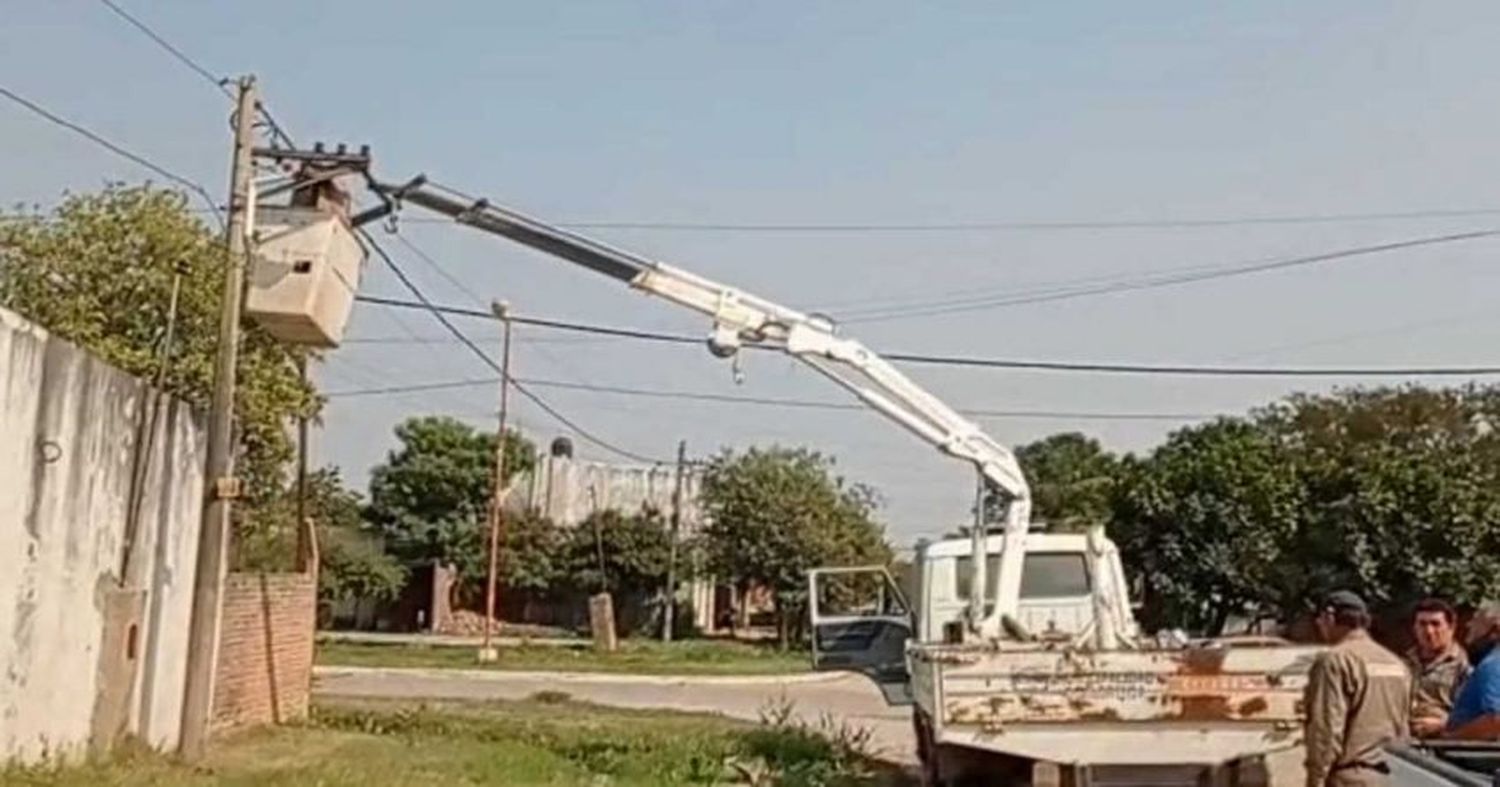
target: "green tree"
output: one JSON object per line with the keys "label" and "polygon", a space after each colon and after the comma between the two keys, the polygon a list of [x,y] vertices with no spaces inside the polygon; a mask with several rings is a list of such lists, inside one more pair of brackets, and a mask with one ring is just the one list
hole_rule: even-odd
{"label": "green tree", "polygon": [[1110,495],[1119,459],[1104,449],[1097,440],[1076,432],[1056,434],[1018,447],[1015,453],[1031,488],[1033,502],[1032,517],[1059,531],[1078,531],[1090,525],[1107,523],[1110,515]]}
{"label": "green tree", "polygon": [[[337,467],[326,467],[308,474],[304,512],[315,528],[320,561],[319,594],[324,603],[364,598],[387,600],[395,597],[404,585],[408,573],[399,562],[384,551],[382,543],[363,520],[361,495],[345,486]],[[242,560],[265,570],[292,570],[294,566],[299,524],[297,520],[298,498],[295,482],[289,482],[279,495],[265,505],[260,512],[260,526],[244,537],[239,545]]]}
{"label": "green tree", "polygon": [[[183,194],[149,186],[110,185],[98,193],[66,196],[56,209],[45,215],[33,212],[0,223],[0,305],[20,313],[131,374],[148,379],[156,377],[175,270],[183,273],[173,357],[165,376],[165,390],[202,407],[210,400],[226,256],[220,239],[187,209]],[[321,401],[300,379],[295,364],[302,350],[283,345],[247,322],[240,357],[235,417],[240,439],[237,474],[246,480],[247,504],[238,507],[240,532],[252,534],[260,524],[256,514],[281,492],[294,446],[285,427],[297,416],[315,417]]]}
{"label": "green tree", "polygon": [[806,571],[819,566],[890,562],[891,552],[880,526],[872,519],[877,500],[869,487],[849,484],[833,473],[833,460],[808,450],[776,447],[768,449],[753,448],[741,455],[727,450],[711,461],[704,472],[701,496],[707,520],[703,535],[708,566],[717,575],[728,579],[742,590],[754,585],[768,586],[774,593],[779,630],[784,644],[790,635],[789,621],[798,621],[806,602]]}
{"label": "green tree", "polygon": [[1295,396],[1257,413],[1259,423],[1277,439],[1298,471],[1308,499],[1295,548],[1306,567],[1305,585],[1312,594],[1337,586],[1358,588],[1373,601],[1397,605],[1428,594],[1439,594],[1464,604],[1477,604],[1500,592],[1500,412],[1500,389],[1485,387],[1434,389],[1412,387],[1345,390],[1326,396]]}
{"label": "green tree", "polygon": [[552,592],[560,581],[565,578],[568,566],[564,532],[552,521],[534,509],[519,512],[507,511],[505,515],[501,556],[500,581],[508,588],[542,594]]}
{"label": "green tree", "polygon": [[326,531],[320,540],[321,568],[318,578],[320,600],[327,602],[368,599],[379,601],[388,601],[398,597],[407,580],[408,572],[397,560],[383,550],[381,543],[370,534],[357,530],[340,528]]}
{"label": "green tree", "polygon": [[[400,446],[372,471],[367,519],[384,538],[389,551],[407,565],[439,561],[456,565],[469,590],[477,586],[487,576],[487,530],[489,502],[491,498],[495,436],[443,415],[410,418],[394,429]],[[506,438],[506,480],[529,470],[535,461],[532,444],[511,431]]]}
{"label": "green tree", "polygon": [[1117,469],[1111,530],[1129,570],[1141,579],[1145,605],[1143,622],[1149,627],[1173,625],[1218,635],[1232,614],[1278,613],[1287,602],[1283,582],[1296,578],[1298,556],[1291,551],[1305,499],[1295,468],[1289,465],[1273,439],[1253,422],[1228,418],[1178,431],[1146,461],[1128,460]]}
{"label": "green tree", "polygon": [[1312,600],[1334,588],[1353,588],[1389,611],[1430,593],[1445,596],[1461,604],[1475,604],[1500,592],[1500,395],[1494,387],[1438,389],[1409,387],[1346,390],[1324,395],[1295,395],[1238,419],[1225,419],[1179,431],[1146,459],[1127,459],[1118,469],[1111,496],[1111,529],[1131,570],[1144,584],[1147,625],[1173,625],[1217,631],[1228,617],[1242,612],[1289,621],[1309,611]]}
{"label": "green tree", "polygon": [[568,531],[566,549],[571,585],[592,592],[608,592],[617,596],[640,598],[657,594],[664,585],[669,556],[670,534],[666,520],[657,509],[647,507],[631,515],[612,509],[596,512]]}

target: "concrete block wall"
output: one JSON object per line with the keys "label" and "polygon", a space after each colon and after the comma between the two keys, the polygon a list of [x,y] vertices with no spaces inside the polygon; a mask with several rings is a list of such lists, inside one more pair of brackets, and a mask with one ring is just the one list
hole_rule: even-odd
{"label": "concrete block wall", "polygon": [[316,579],[312,573],[255,574],[251,573],[230,573],[226,582],[214,701],[214,724],[216,729],[283,722],[304,718],[307,714],[312,670],[316,608]]}
{"label": "concrete block wall", "polygon": [[[160,400],[145,384],[13,313],[0,308],[0,571],[0,762],[73,756],[129,733],[161,748],[175,745],[178,734],[201,502],[204,435],[189,408],[178,401],[161,401],[156,419],[146,418]],[[145,478],[136,529],[126,528],[132,478],[138,457],[145,461]]]}

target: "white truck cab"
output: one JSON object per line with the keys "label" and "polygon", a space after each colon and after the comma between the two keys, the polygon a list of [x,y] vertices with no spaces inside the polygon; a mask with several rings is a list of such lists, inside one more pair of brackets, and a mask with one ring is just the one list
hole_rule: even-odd
{"label": "white truck cab", "polygon": [[[1126,584],[1115,544],[1099,536],[1102,555],[1092,556],[1088,534],[1033,532],[1026,541],[1017,608],[1012,616],[1022,629],[1044,639],[1085,636],[1095,620],[1095,587],[1109,584],[1109,598],[1126,599]],[[971,539],[964,537],[931,542],[918,547],[914,563],[915,576],[910,585],[915,594],[915,639],[923,643],[956,642],[962,635],[967,612],[973,563]],[[985,597],[994,599],[1001,571],[1002,537],[989,537]]]}
{"label": "white truck cab", "polygon": [[[957,537],[919,544],[909,575],[898,582],[883,566],[820,568],[810,573],[810,608],[814,665],[818,669],[856,671],[872,677],[892,703],[910,703],[910,692],[903,688],[910,675],[908,645],[957,645],[972,641],[979,626],[971,625],[974,539]],[[1073,645],[1098,641],[1102,622],[1120,639],[1133,640],[1139,635],[1127,599],[1127,586],[1118,550],[1100,529],[1087,534],[1034,532],[1025,540],[1016,607],[996,614],[993,606],[1003,574],[1004,535],[986,536],[985,617],[1001,617],[1010,642]]]}

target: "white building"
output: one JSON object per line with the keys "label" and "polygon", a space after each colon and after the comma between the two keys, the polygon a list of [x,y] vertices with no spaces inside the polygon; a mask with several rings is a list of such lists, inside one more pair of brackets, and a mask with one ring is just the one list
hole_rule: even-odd
{"label": "white building", "polygon": [[[610,510],[632,513],[649,506],[670,518],[678,470],[675,465],[630,465],[574,459],[569,441],[558,437],[547,453],[538,457],[535,469],[514,479],[506,504],[512,510],[534,509],[561,526],[577,526],[595,512]],[[712,630],[715,597],[713,580],[695,569],[697,554],[682,550],[677,574],[684,579],[679,588],[679,596],[692,602],[697,627],[705,631]],[[694,465],[683,468],[683,487],[678,538],[686,540],[700,532],[704,523],[700,501],[701,473]]]}

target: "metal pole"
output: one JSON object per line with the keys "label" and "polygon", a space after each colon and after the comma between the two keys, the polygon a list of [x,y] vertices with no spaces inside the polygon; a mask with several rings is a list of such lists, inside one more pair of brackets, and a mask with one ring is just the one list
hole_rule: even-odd
{"label": "metal pole", "polygon": [[500,543],[504,526],[503,497],[505,487],[506,443],[511,354],[512,322],[505,304],[492,304],[492,310],[502,323],[502,348],[499,415],[494,464],[494,475],[489,512],[489,546],[485,617],[483,643],[478,657],[481,662],[494,661],[499,656],[492,643],[492,631],[497,601],[497,585]]}
{"label": "metal pole", "polygon": [[680,440],[678,448],[670,528],[669,549],[665,596],[664,621],[662,642],[672,642],[675,620],[675,605],[677,590],[676,570],[678,557],[678,542],[679,538],[686,457],[686,440]]}
{"label": "metal pole", "polygon": [[988,599],[986,593],[988,582],[988,556],[987,541],[989,520],[985,511],[987,487],[985,477],[982,472],[976,472],[976,480],[973,528],[971,534],[971,544],[972,566],[969,585],[969,597],[968,624],[972,633],[979,633],[980,627],[986,616]]}
{"label": "metal pole", "polygon": [[167,378],[173,354],[182,280],[189,271],[187,262],[179,259],[174,268],[164,333],[158,352],[158,365],[152,386],[145,394],[150,408],[146,418],[142,420],[137,431],[137,441],[134,447],[131,484],[128,496],[124,542],[119,579],[120,588],[128,587],[134,580],[134,560],[136,543],[138,539],[141,514],[154,446],[155,435],[159,425]]}
{"label": "metal pole", "polygon": [[197,556],[181,727],[180,752],[188,761],[199,760],[205,753],[212,716],[222,597],[232,499],[237,487],[233,475],[233,412],[241,310],[252,195],[254,124],[258,102],[254,76],[239,79],[226,247],[227,255],[224,277],[214,387],[209,418],[205,487],[207,492]]}
{"label": "metal pole", "polygon": [[[307,506],[308,484],[308,420],[305,414],[299,414],[297,421],[297,449],[295,522],[296,532],[296,540],[295,565],[300,572],[312,571],[316,567],[310,565],[310,542],[308,536]],[[297,365],[301,384],[306,388],[308,381],[308,360],[306,352],[297,356]]]}

